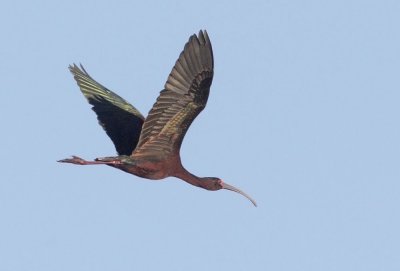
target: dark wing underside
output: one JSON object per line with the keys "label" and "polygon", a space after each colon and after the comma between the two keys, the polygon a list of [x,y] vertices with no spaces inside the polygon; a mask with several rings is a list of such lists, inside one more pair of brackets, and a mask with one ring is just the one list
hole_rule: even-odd
{"label": "dark wing underside", "polygon": [[192,35],[184,48],[170,74],[164,87],[144,123],[137,147],[132,155],[139,156],[152,156],[161,157],[175,153],[178,153],[184,136],[189,127],[198,114],[205,108],[208,99],[209,91],[213,77],[213,56],[211,44],[206,31],[200,31],[198,36]]}
{"label": "dark wing underside", "polygon": [[90,76],[81,65],[81,69],[75,64],[72,66],[68,66],[82,92],[92,106],[93,111],[96,113],[99,123],[104,129],[113,142],[119,155],[130,155],[135,148],[139,139],[139,137],[144,120],[144,118],[138,110],[118,95],[101,85]]}

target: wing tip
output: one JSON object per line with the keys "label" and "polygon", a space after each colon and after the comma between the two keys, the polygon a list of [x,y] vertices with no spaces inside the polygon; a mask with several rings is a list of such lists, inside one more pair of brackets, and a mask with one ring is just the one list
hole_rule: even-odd
{"label": "wing tip", "polygon": [[79,67],[77,64],[73,63],[68,66],[69,71],[75,76],[80,75],[84,75],[92,79],[92,78],[85,69],[81,63],[79,63]]}
{"label": "wing tip", "polygon": [[209,52],[209,61],[211,61],[211,65],[213,68],[214,64],[214,60],[212,46],[207,30],[203,29],[205,30],[200,30],[198,36],[199,43],[203,46],[206,47]]}
{"label": "wing tip", "polygon": [[210,42],[209,37],[207,31],[205,30],[200,30],[198,36],[198,38],[201,44],[211,43]]}

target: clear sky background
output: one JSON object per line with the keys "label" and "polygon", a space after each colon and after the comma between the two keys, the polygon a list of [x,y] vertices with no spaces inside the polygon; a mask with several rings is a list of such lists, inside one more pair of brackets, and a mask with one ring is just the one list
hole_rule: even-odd
{"label": "clear sky background", "polygon": [[[310,1],[70,1],[3,1],[0,10],[1,149],[0,198],[0,271],[158,270],[386,270],[400,270],[400,14],[400,1]],[[240,195],[227,191],[208,192],[172,178],[161,181],[150,181],[104,166],[79,167],[55,162],[74,154],[89,159],[116,154],[113,145],[101,128],[67,68],[69,64],[82,62],[93,77],[132,103],[145,115],[152,106],[172,67],[188,38],[202,28],[208,31],[214,49],[215,75],[207,107],[191,126],[182,146],[182,158],[187,169],[200,176],[217,176],[244,190],[258,201],[258,209]]]}

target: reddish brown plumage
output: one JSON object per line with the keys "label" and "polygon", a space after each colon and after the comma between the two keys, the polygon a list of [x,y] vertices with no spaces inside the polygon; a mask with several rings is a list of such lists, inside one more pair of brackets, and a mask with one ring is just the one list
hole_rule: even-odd
{"label": "reddish brown plumage", "polygon": [[81,70],[77,65],[70,66],[70,70],[73,74],[82,92],[91,104],[98,117],[99,122],[113,141],[119,156],[98,158],[93,161],[87,161],[75,156],[71,158],[60,160],[59,162],[70,163],[82,165],[105,164],[122,170],[140,177],[156,180],[168,177],[177,177],[195,186],[210,190],[228,189],[240,193],[256,204],[247,194],[215,177],[197,177],[186,170],[182,165],[180,157],[180,148],[184,137],[191,124],[196,117],[206,106],[212,81],[214,64],[211,44],[206,31],[200,31],[198,36],[192,35],[180,55],[168,78],[164,88],[149,113],[145,120],[139,111],[126,101],[91,78],[81,65]]}

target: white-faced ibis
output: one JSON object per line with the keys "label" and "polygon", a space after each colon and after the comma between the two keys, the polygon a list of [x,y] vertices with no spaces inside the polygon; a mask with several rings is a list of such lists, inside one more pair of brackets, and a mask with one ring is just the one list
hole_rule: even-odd
{"label": "white-faced ibis", "polygon": [[244,192],[214,177],[197,177],[186,170],[182,165],[180,155],[180,148],[184,137],[189,127],[198,114],[205,108],[213,76],[213,56],[212,47],[206,31],[200,31],[198,35],[192,35],[184,48],[170,74],[164,87],[148,115],[146,119],[136,108],[115,93],[101,85],[90,76],[81,65],[81,69],[75,64],[69,68],[82,92],[92,106],[100,124],[114,143],[118,156],[97,158],[93,161],[88,161],[76,156],[58,161],[80,165],[90,165],[105,164],[122,170],[140,177],[156,180],[172,176],[179,178],[195,186],[213,191],[223,189],[230,190],[241,194],[246,197],[256,206],[256,202]]}

